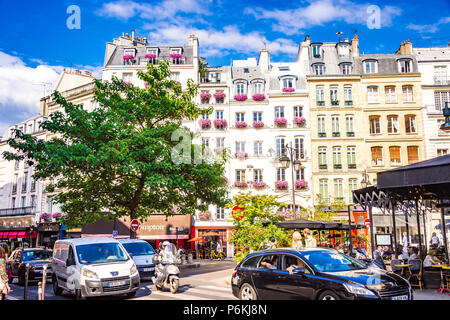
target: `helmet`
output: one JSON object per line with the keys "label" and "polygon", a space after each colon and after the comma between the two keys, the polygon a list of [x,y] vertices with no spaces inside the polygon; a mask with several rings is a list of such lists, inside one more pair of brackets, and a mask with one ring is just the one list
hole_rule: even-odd
{"label": "helmet", "polygon": [[162,245],[164,247],[171,244],[170,243],[169,241],[168,241],[164,241]]}

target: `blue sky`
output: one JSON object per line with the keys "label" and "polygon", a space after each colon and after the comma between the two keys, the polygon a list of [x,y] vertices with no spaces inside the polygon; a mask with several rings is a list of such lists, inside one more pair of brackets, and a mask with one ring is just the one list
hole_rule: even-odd
{"label": "blue sky", "polygon": [[[352,38],[356,30],[360,39],[360,51],[366,53],[393,53],[402,41],[410,39],[415,47],[446,46],[450,39],[450,0],[408,1],[373,1],[343,0],[275,1],[177,0],[139,1],[61,0],[17,1],[0,1],[0,18],[2,22],[0,41],[0,136],[6,126],[25,119],[39,112],[39,99],[44,93],[43,83],[54,83],[64,66],[90,70],[99,76],[103,60],[105,43],[117,36],[134,28],[139,36],[146,36],[152,44],[184,44],[189,34],[194,33],[199,36],[200,54],[206,58],[210,65],[230,64],[231,59],[244,59],[248,57],[257,57],[259,50],[265,46],[271,51],[273,61],[294,61],[298,45],[308,34],[313,41],[337,41],[337,31],[343,32],[342,37]],[[66,12],[69,5],[77,5],[81,12],[81,29],[68,30],[66,22],[70,15]],[[380,28],[369,29],[367,7],[375,5],[380,11]]]}

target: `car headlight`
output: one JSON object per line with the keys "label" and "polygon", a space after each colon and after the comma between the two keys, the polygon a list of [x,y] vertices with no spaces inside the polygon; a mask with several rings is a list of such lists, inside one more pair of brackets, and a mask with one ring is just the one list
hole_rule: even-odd
{"label": "car headlight", "polygon": [[83,276],[87,276],[86,277],[94,279],[98,279],[98,277],[96,273],[88,269],[84,268],[82,272]]}
{"label": "car headlight", "polygon": [[137,273],[138,272],[137,268],[135,264],[134,263],[130,269],[130,274],[133,275]]}
{"label": "car headlight", "polygon": [[343,283],[344,286],[348,292],[356,295],[371,296],[376,297],[376,295],[371,291],[362,286]]}
{"label": "car headlight", "polygon": [[381,283],[374,284],[370,284],[366,285],[369,289],[379,291],[383,289],[384,288],[384,284],[380,282]]}

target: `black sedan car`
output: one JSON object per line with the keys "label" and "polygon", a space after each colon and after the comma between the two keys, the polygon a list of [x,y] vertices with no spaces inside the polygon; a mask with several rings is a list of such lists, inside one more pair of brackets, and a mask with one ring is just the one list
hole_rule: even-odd
{"label": "black sedan car", "polygon": [[284,248],[257,252],[250,254],[240,262],[234,271],[231,282],[233,295],[242,300],[268,299],[273,300],[338,300],[342,299],[349,300],[373,299],[394,300],[413,300],[413,294],[409,282],[396,274],[374,267],[368,267],[348,256],[340,253],[333,249],[321,248],[306,248],[298,250],[290,248]]}
{"label": "black sedan car", "polygon": [[20,248],[13,251],[9,259],[12,276],[9,282],[12,282],[14,278],[18,278],[19,285],[24,285],[25,281],[25,277],[26,265],[29,264],[29,275],[28,277],[29,281],[42,280],[43,270],[44,265],[47,265],[47,277],[51,280],[52,270],[52,251],[44,249],[36,248]]}

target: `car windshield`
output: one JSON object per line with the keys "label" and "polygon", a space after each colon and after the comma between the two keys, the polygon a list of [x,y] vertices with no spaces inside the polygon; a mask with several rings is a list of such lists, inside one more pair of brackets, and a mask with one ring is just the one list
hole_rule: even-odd
{"label": "car windshield", "polygon": [[83,264],[87,264],[106,263],[111,262],[126,261],[129,259],[127,255],[118,243],[94,243],[96,244],[77,245],[76,249],[78,260]]}
{"label": "car windshield", "polygon": [[26,250],[28,251],[23,251],[22,258],[23,261],[30,261],[43,260],[47,260],[52,258],[52,251],[46,250]]}
{"label": "car windshield", "polygon": [[150,255],[154,255],[156,253],[155,252],[151,245],[145,242],[132,242],[130,243],[122,243],[123,247],[124,246],[128,253],[130,253],[134,256]]}
{"label": "car windshield", "polygon": [[336,252],[326,251],[316,251],[312,252],[304,253],[303,257],[320,272],[336,272],[353,270],[366,269],[366,267],[360,263],[353,259],[345,255]]}

